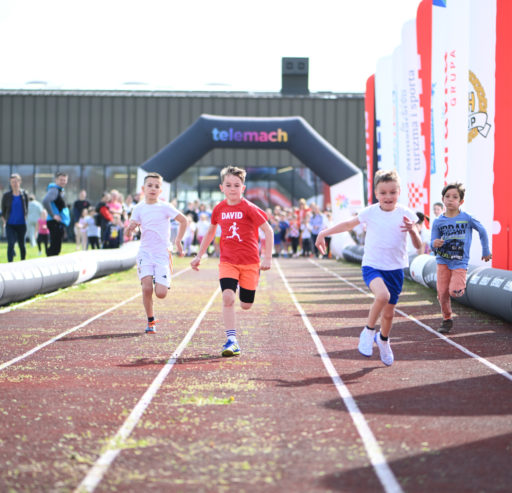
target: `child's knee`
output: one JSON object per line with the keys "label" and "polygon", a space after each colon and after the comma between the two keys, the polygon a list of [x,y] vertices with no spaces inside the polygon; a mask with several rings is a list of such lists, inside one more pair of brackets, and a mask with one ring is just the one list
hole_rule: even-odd
{"label": "child's knee", "polygon": [[376,294],[375,295],[375,300],[379,303],[388,303],[390,299],[390,295],[389,291],[380,291]]}
{"label": "child's knee", "polygon": [[451,297],[456,298],[460,297],[464,295],[465,289],[457,289],[459,290],[452,289],[449,294],[450,294]]}
{"label": "child's knee", "polygon": [[249,310],[253,305],[253,303],[249,303],[241,301],[240,304],[241,308],[244,310]]}
{"label": "child's knee", "polygon": [[230,307],[234,305],[235,299],[235,292],[230,289],[227,289],[222,292],[223,301],[223,305],[227,307]]}

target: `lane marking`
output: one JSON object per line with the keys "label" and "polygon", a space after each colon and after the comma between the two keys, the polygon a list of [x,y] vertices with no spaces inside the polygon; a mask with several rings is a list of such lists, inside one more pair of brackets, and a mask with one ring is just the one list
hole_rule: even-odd
{"label": "lane marking", "polygon": [[[132,301],[142,295],[141,291],[127,299],[88,319],[80,324],[65,331],[45,342],[37,346],[23,354],[4,363],[0,364],[0,371],[24,359],[51,344],[85,326],[111,312]],[[180,271],[171,278],[177,277],[183,273],[191,269],[191,266]]]}
{"label": "lane marking", "polygon": [[299,303],[280,266],[279,262],[276,259],[275,264],[296,308],[300,314],[303,322],[312,338],[323,363],[350,415],[362,440],[368,456],[377,476],[381,483],[386,493],[402,493],[403,491],[387,462],[378,443],[369,426],[353,397],[334,367],[330,359],[324,346],[306,314]]}
{"label": "lane marking", "polygon": [[166,363],[132,411],[114,437],[110,439],[104,451],[75,490],[76,493],[92,492],[100,482],[110,466],[122,449],[125,441],[130,435],[161,386],[163,382],[172,369],[176,361],[191,339],[199,325],[214,301],[220,292],[220,287],[218,287],[192,325],[182,341],[170,358]]}
{"label": "lane marking", "polygon": [[[511,381],[512,381],[512,374],[511,374],[505,370],[473,352],[449,338],[417,319],[413,316],[406,313],[401,310],[396,308],[395,311],[404,317],[412,321],[423,328],[456,348],[465,354],[476,360],[490,369]],[[371,298],[375,297],[369,291],[365,290],[345,279],[341,276],[327,268],[310,259],[309,260],[312,264],[322,269],[357,290]]]}

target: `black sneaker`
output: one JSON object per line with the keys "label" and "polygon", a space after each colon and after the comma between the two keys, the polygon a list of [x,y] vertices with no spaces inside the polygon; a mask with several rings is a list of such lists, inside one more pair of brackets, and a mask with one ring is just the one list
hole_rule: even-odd
{"label": "black sneaker", "polygon": [[451,319],[446,319],[445,321],[444,319],[438,330],[439,333],[444,333],[442,334],[449,333],[451,329],[453,326],[453,320]]}

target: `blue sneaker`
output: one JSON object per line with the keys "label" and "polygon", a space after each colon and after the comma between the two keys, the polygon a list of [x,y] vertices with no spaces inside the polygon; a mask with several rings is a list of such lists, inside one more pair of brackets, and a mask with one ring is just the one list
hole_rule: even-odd
{"label": "blue sneaker", "polygon": [[148,324],[145,330],[145,333],[149,334],[153,334],[156,333],[156,323],[159,321],[155,320],[151,322],[148,322]]}
{"label": "blue sneaker", "polygon": [[228,340],[224,345],[222,351],[222,356],[225,357],[237,356],[240,355],[240,349],[236,340],[232,341],[228,339]]}

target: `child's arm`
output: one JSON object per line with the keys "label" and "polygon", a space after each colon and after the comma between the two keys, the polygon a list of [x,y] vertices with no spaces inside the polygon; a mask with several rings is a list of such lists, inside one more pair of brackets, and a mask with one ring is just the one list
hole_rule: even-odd
{"label": "child's arm", "polygon": [[478,231],[482,248],[482,260],[489,261],[492,257],[489,247],[489,242],[487,233],[485,229],[479,221],[474,218],[471,218],[471,227]]}
{"label": "child's arm", "polygon": [[407,217],[405,215],[403,218],[404,222],[401,229],[408,232],[411,238],[414,248],[419,249],[422,247],[422,241],[419,233],[415,223]]}
{"label": "child's arm", "polygon": [[175,242],[178,254],[180,257],[184,255],[183,249],[182,240],[187,228],[187,218],[180,212],[174,219],[179,223],[179,227]]}
{"label": "child's arm", "polygon": [[352,218],[341,222],[335,225],[330,228],[322,230],[318,235],[315,244],[322,254],[322,255],[326,255],[326,250],[325,237],[335,234],[344,232],[349,231],[356,227],[360,223],[359,218],[356,216]]}
{"label": "child's arm", "polygon": [[199,267],[202,256],[205,254],[210,244],[213,240],[215,236],[217,225],[215,224],[211,224],[201,243],[198,253],[194,259],[193,259],[190,264],[193,270],[199,270]]}
{"label": "child's arm", "polygon": [[441,237],[437,222],[439,220],[435,219],[433,224],[432,226],[431,237],[431,241],[430,245],[433,252],[435,253],[437,249],[441,247],[444,243],[444,241]]}
{"label": "child's arm", "polygon": [[271,267],[272,256],[272,252],[274,240],[274,233],[267,221],[260,226],[260,228],[263,232],[265,236],[264,249],[264,253],[260,263],[260,270],[269,270]]}

